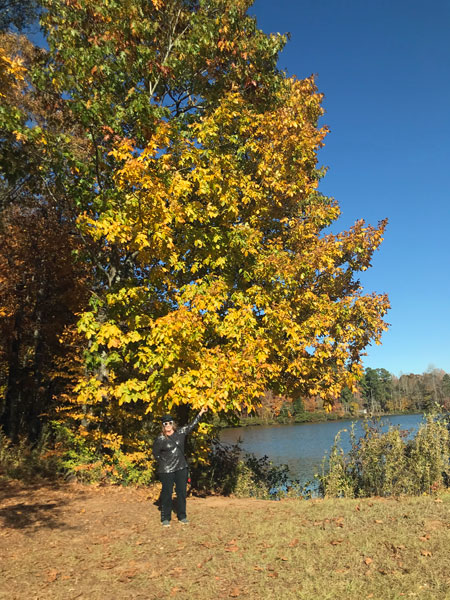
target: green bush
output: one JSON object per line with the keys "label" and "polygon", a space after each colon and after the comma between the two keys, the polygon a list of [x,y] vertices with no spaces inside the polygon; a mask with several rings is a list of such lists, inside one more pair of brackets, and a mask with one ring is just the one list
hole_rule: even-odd
{"label": "green bush", "polygon": [[62,449],[59,461],[59,473],[64,474],[65,478],[73,478],[82,483],[107,483],[125,485],[148,485],[154,478],[154,471],[153,464],[148,457],[149,453],[139,453],[138,459],[135,453],[131,455],[125,453],[120,450],[115,450],[108,453],[100,453],[92,449],[82,437],[76,436],[70,429],[60,424],[54,423],[55,445]]}
{"label": "green bush", "polygon": [[[341,433],[347,430],[343,430],[336,435],[335,440],[330,452],[326,473],[324,472],[320,480],[319,490],[322,495],[332,497],[355,497],[355,488],[354,469],[350,463],[343,450],[339,445]],[[325,459],[323,460],[323,469],[325,472]]]}
{"label": "green bush", "polygon": [[365,425],[365,434],[357,441],[353,427],[351,434],[351,450],[346,456],[340,446],[340,432],[336,438],[328,459],[324,460],[322,475],[319,479],[319,491],[323,496],[340,497],[395,496],[402,494],[417,495],[425,493],[431,493],[448,484],[450,474],[449,461],[449,420],[430,415],[420,427],[414,439],[406,440],[407,433],[391,426],[387,432],[382,432],[379,423]]}
{"label": "green bush", "polygon": [[57,478],[84,483],[96,483],[100,482],[125,485],[148,485],[154,478],[153,461],[149,459],[149,452],[142,452],[128,455],[119,450],[101,454],[90,447],[85,440],[60,423],[54,422],[49,424],[48,428],[44,431],[36,445],[30,445],[26,440],[22,440],[17,444],[13,444],[0,430],[0,471],[4,476],[16,479],[31,480],[39,476],[49,478]]}
{"label": "green bush", "polygon": [[426,424],[420,428],[415,439],[415,443],[410,450],[410,459],[412,474],[417,487],[424,492],[430,493],[442,485],[449,485],[450,473],[449,463],[450,455],[450,437],[449,433],[450,423],[450,419],[436,419],[430,416],[426,419]]}
{"label": "green bush", "polygon": [[226,495],[234,494],[239,497],[253,497],[263,499],[273,499],[290,494],[299,486],[291,481],[287,465],[279,466],[272,464],[267,456],[258,459],[254,454],[243,453],[240,444],[226,445],[216,440],[212,444],[209,459],[209,465],[207,469],[198,467],[192,468],[192,478],[196,489],[201,492],[214,493]]}

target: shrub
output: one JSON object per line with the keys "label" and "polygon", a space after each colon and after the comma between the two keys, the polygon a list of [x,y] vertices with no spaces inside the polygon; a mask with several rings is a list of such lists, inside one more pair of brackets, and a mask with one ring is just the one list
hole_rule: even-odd
{"label": "shrub", "polygon": [[30,445],[25,439],[14,445],[0,430],[0,469],[5,476],[29,481],[37,476],[52,478],[61,478],[87,483],[105,482],[126,485],[148,485],[154,479],[154,462],[145,449],[127,454],[116,448],[109,453],[101,453],[94,450],[82,437],[75,434],[62,424],[53,422],[44,431],[36,445]]}
{"label": "shrub", "polygon": [[53,476],[56,472],[59,459],[59,453],[53,449],[50,449],[49,442],[50,435],[47,428],[43,431],[37,443],[33,445],[23,438],[17,444],[13,444],[8,437],[4,435],[0,428],[0,471],[2,475],[15,479],[30,480],[37,477],[48,477]]}
{"label": "shrub", "polygon": [[449,467],[449,420],[430,415],[420,427],[414,439],[407,441],[407,432],[391,426],[387,432],[382,432],[379,422],[371,424],[366,423],[364,435],[357,441],[353,427],[351,434],[351,450],[346,456],[340,446],[340,432],[336,438],[328,459],[324,459],[322,475],[319,479],[319,491],[323,496],[340,497],[395,496],[402,494],[418,495],[424,493],[431,493],[448,484],[450,472]]}
{"label": "shrub", "polygon": [[430,493],[443,485],[448,485],[450,474],[449,462],[450,458],[450,437],[449,432],[450,420],[438,419],[428,416],[425,425],[420,428],[415,439],[415,442],[409,450],[412,475],[416,486],[420,491]]}
{"label": "shrub", "polygon": [[231,445],[223,444],[215,439],[211,446],[208,469],[199,471],[197,467],[191,470],[196,488],[200,491],[228,495],[233,494],[239,497],[253,497],[263,499],[274,499],[292,494],[297,485],[296,482],[291,481],[287,465],[278,466],[271,463],[267,456],[258,459],[254,454],[243,453],[239,443]]}
{"label": "shrub", "polygon": [[323,472],[319,485],[319,491],[323,496],[338,497],[354,497],[356,492],[356,483],[354,475],[354,469],[345,454],[343,450],[339,445],[341,433],[347,430],[343,430],[336,435],[328,460],[328,467],[325,474],[325,458],[323,462]]}

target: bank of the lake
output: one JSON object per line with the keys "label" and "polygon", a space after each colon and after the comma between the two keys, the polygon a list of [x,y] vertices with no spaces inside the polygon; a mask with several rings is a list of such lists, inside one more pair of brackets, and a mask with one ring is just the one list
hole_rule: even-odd
{"label": "bank of the lake", "polygon": [[[315,474],[321,471],[321,467],[324,456],[329,452],[337,435],[342,432],[340,436],[342,448],[347,452],[350,448],[350,432],[353,426],[356,436],[362,435],[365,419],[347,420],[295,424],[258,426],[226,429],[221,431],[220,438],[223,443],[230,444],[241,443],[242,450],[258,457],[268,456],[273,463],[278,465],[287,464],[293,479],[299,480],[302,485],[314,479]],[[401,415],[387,415],[380,418],[381,426],[385,430],[391,425],[412,432],[416,431],[423,419],[423,414],[403,414]]]}
{"label": "bank of the lake", "polygon": [[373,418],[375,419],[387,417],[393,417],[415,415],[422,415],[422,412],[414,411],[372,413],[361,411],[356,414],[320,411],[314,412],[306,412],[290,417],[265,418],[256,416],[241,417],[235,425],[230,425],[223,422],[219,422],[219,427],[225,429],[245,427],[264,426],[290,425],[299,424],[311,424],[327,422],[350,421],[357,421],[362,419]]}

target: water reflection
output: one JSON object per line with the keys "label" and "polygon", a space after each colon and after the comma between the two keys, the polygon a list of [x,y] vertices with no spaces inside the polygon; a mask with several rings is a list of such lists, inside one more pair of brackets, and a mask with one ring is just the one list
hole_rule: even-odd
{"label": "water reflection", "polygon": [[[313,479],[315,473],[320,472],[323,457],[332,447],[335,437],[339,431],[346,430],[341,436],[341,446],[346,453],[350,448],[350,432],[353,422],[355,426],[355,432],[358,438],[363,434],[363,421],[346,421],[270,426],[258,426],[223,430],[220,437],[222,442],[233,444],[240,439],[242,442],[241,446],[244,451],[252,453],[259,457],[267,455],[274,464],[287,464],[294,479],[299,479],[302,485]],[[387,430],[389,425],[398,426],[402,429],[410,431],[410,436],[414,435],[423,419],[423,415],[402,415],[385,417],[381,419],[383,430]]]}

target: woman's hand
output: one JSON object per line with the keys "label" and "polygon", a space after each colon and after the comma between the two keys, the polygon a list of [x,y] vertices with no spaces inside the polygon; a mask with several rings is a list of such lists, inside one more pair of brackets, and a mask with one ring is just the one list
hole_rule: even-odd
{"label": "woman's hand", "polygon": [[201,408],[199,415],[202,416],[206,411],[207,413],[208,408],[209,407],[205,406]]}

